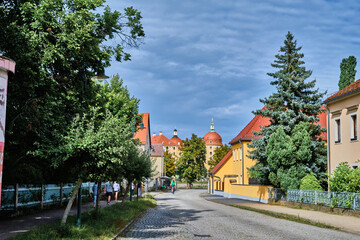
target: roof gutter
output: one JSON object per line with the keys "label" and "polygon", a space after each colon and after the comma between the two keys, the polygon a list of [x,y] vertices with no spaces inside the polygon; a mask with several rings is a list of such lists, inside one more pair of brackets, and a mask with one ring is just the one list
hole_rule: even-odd
{"label": "roof gutter", "polygon": [[326,104],[330,102],[334,101],[341,98],[352,94],[360,91],[360,88],[353,90],[349,92],[345,93],[341,95],[328,100],[326,100],[322,103]]}

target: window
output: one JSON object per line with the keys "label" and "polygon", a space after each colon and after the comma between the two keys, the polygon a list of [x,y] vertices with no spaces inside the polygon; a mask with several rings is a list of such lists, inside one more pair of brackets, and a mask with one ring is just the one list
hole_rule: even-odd
{"label": "window", "polygon": [[356,169],[360,166],[359,165],[358,163],[355,163],[351,164],[351,166],[352,169]]}
{"label": "window", "polygon": [[239,159],[242,160],[242,147],[240,147],[239,150]]}
{"label": "window", "polygon": [[210,150],[212,150],[212,146],[210,146]]}
{"label": "window", "polygon": [[357,140],[358,138],[358,134],[357,119],[357,115],[355,112],[354,114],[350,114],[350,140],[353,141]]}
{"label": "window", "polygon": [[212,152],[210,152],[210,156],[212,156]]}
{"label": "window", "polygon": [[210,140],[210,143],[212,143],[212,140]]}
{"label": "window", "polygon": [[341,141],[341,125],[340,118],[336,118],[338,119],[334,119],[334,133],[335,143],[340,143]]}

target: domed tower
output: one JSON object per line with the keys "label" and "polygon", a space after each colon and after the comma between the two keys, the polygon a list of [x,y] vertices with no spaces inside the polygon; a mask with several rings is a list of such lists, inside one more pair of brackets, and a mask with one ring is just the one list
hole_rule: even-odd
{"label": "domed tower", "polygon": [[209,168],[209,167],[208,163],[211,157],[213,156],[215,149],[221,146],[222,146],[222,139],[220,135],[215,131],[213,119],[212,120],[210,126],[210,131],[204,136],[203,141],[205,143],[206,149],[206,161],[205,166],[208,170]]}
{"label": "domed tower", "polygon": [[175,162],[177,162],[180,156],[180,149],[182,146],[182,140],[178,137],[177,132],[176,126],[175,125],[174,133],[173,137],[170,139],[171,143],[169,146],[169,147],[171,150],[170,151],[173,155],[175,158]]}

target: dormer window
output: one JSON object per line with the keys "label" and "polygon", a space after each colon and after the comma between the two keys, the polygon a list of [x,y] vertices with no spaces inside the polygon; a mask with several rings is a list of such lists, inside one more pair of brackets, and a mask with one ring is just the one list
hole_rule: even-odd
{"label": "dormer window", "polygon": [[212,140],[210,140],[210,143],[212,143]]}

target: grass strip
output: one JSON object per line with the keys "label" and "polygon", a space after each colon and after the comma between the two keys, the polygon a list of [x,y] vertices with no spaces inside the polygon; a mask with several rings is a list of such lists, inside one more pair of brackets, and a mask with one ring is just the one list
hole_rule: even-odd
{"label": "grass strip", "polygon": [[140,199],[137,201],[127,202],[122,206],[120,202],[104,208],[101,208],[97,215],[95,209],[90,210],[82,213],[82,225],[80,229],[76,226],[77,220],[76,215],[69,216],[66,226],[60,226],[60,221],[53,223],[44,225],[38,228],[35,228],[25,233],[19,234],[9,239],[18,240],[37,240],[60,239],[68,240],[75,239],[92,239],[101,240],[110,239],[129,223],[133,219],[148,208],[156,206],[156,200],[147,198],[149,200]]}
{"label": "grass strip", "polygon": [[[274,212],[266,210],[254,208],[246,206],[232,204],[229,206],[231,206],[245,210],[256,212],[262,214],[281,219],[283,219],[300,223],[311,225],[323,228],[338,230],[339,230],[339,228],[321,223],[302,218],[287,214]],[[222,202],[217,202],[217,201],[215,202],[220,203]]]}

